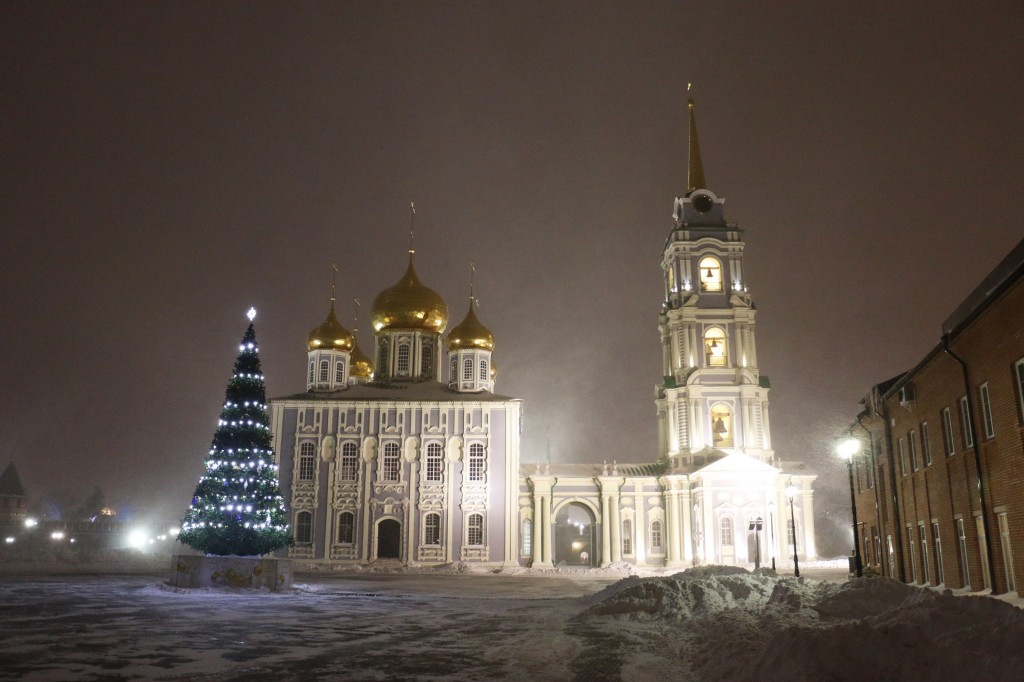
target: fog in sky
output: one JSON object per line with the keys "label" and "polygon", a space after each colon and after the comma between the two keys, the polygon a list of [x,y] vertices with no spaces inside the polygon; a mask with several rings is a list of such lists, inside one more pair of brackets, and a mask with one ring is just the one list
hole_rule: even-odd
{"label": "fog in sky", "polygon": [[359,343],[370,349],[368,313],[375,294],[398,281],[405,268],[410,201],[417,202],[416,263],[421,280],[446,297],[456,324],[468,307],[469,262],[475,262],[481,319],[496,333],[497,392],[526,399],[523,461],[544,458],[547,432],[554,461],[653,461],[657,450],[654,387],[661,375],[657,319],[662,299],[660,251],[669,233],[673,198],[685,191],[685,85],[692,81],[708,187],[726,201],[726,218],[745,228],[747,276],[757,308],[760,370],[770,378],[774,446],[781,459],[806,459],[818,473],[819,528],[848,523],[845,472],[830,450],[870,386],[913,366],[939,339],[941,322],[1022,236],[1019,206],[1024,162],[1024,23],[1020,4],[647,2],[84,3],[6,2],[0,5],[0,280],[4,294],[0,364],[0,460],[15,460],[31,498],[101,486],[111,504],[174,519],[182,514],[201,471],[250,304],[260,310],[256,322],[270,396],[303,391],[306,336],[328,313],[332,262],[338,263],[339,315],[350,328],[355,296],[364,301]]}

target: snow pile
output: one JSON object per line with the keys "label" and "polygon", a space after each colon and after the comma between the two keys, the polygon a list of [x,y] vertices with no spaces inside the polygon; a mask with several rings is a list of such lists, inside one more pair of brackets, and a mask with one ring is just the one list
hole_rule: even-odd
{"label": "snow pile", "polygon": [[962,679],[1019,680],[1024,666],[1024,612],[996,599],[962,596],[907,585],[885,578],[864,578],[840,584],[777,576],[769,571],[753,573],[733,567],[706,567],[659,578],[627,578],[588,598],[584,618],[591,622],[606,616],[642,623],[671,624],[671,631],[663,633],[666,643],[673,643],[683,667],[696,678],[751,680],[767,677],[774,679],[914,679],[951,678],[951,671],[971,671]]}

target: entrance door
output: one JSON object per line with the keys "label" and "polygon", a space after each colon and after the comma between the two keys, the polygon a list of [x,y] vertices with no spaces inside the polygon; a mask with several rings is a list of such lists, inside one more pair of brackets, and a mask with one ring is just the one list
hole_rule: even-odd
{"label": "entrance door", "polygon": [[590,510],[585,506],[576,502],[563,506],[555,517],[555,537],[554,560],[557,565],[591,567],[599,565],[601,559],[598,555],[599,545],[596,541],[596,532],[598,527]]}
{"label": "entrance door", "polygon": [[380,522],[377,527],[377,559],[396,559],[400,558],[401,533],[401,525],[397,520],[388,519]]}

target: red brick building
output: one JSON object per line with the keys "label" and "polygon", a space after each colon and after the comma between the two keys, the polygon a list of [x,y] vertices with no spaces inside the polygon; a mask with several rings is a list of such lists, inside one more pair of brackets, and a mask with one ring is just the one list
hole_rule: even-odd
{"label": "red brick building", "polygon": [[912,370],[871,388],[850,433],[862,441],[861,453],[855,458],[853,471],[861,556],[865,567],[906,582],[1001,593],[1018,591],[1024,578],[1024,240],[986,278],[943,323],[940,341]]}

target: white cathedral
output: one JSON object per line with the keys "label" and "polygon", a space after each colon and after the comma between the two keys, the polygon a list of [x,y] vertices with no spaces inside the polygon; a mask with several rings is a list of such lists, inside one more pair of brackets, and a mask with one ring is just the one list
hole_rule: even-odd
{"label": "white cathedral", "polygon": [[675,200],[672,227],[663,252],[665,295],[659,322],[664,377],[656,396],[660,453],[652,464],[520,463],[521,400],[494,394],[493,335],[477,318],[472,293],[464,319],[446,335],[450,312],[443,298],[418,280],[411,251],[405,276],[374,299],[371,316],[374,338],[372,362],[360,349],[354,335],[339,323],[332,303],[326,320],[309,333],[306,392],[271,400],[274,447],[281,460],[280,477],[296,540],[288,556],[326,564],[399,563],[410,566],[463,562],[492,566],[603,566],[622,561],[646,567],[685,567],[700,563],[749,564],[815,557],[811,474],[798,462],[780,462],[772,449],[768,410],[769,383],[759,372],[755,336],[755,311],[744,275],[742,229],[724,220],[723,201],[705,186],[692,98],[689,102],[688,184],[685,195]]}

